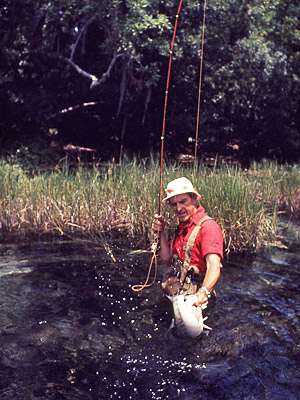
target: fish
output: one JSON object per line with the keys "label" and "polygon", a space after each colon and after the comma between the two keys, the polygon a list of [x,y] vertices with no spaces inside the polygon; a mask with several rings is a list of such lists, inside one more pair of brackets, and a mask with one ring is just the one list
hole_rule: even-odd
{"label": "fish", "polygon": [[190,294],[186,294],[182,293],[171,296],[167,296],[172,303],[173,307],[174,317],[171,323],[169,330],[175,334],[180,337],[194,338],[198,338],[202,333],[204,329],[211,330],[211,328],[204,323],[208,317],[204,317],[202,312],[206,307],[206,305],[202,306],[203,307],[193,305],[197,299],[196,295]]}

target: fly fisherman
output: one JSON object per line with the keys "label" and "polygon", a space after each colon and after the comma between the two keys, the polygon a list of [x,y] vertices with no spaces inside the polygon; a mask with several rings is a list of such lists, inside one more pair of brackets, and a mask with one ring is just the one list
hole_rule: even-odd
{"label": "fly fisherman", "polygon": [[[172,302],[175,316],[175,326],[186,313],[200,312],[202,321],[202,310],[214,302],[215,298],[214,288],[219,280],[221,272],[221,261],[223,257],[223,235],[219,225],[205,213],[204,209],[199,202],[201,196],[195,189],[190,181],[185,176],[172,181],[167,185],[166,196],[162,201],[169,205],[178,221],[178,225],[174,237],[168,237],[164,216],[155,215],[152,225],[152,230],[160,235],[160,258],[164,268],[164,276],[161,287]],[[193,322],[187,321],[185,325],[188,336],[198,336],[199,330],[189,327]],[[188,298],[191,312],[186,309]],[[178,305],[183,304],[178,309]],[[177,299],[181,300],[180,304]]]}

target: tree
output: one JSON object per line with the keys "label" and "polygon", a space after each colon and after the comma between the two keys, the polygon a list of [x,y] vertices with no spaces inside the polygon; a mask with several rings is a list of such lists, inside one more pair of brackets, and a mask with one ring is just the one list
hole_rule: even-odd
{"label": "tree", "polygon": [[[50,134],[58,132],[57,138],[63,143],[71,141],[76,144],[97,147],[103,159],[118,155],[120,146],[130,152],[145,154],[151,149],[158,151],[169,48],[178,2],[173,0],[113,0],[106,2],[77,0],[63,1],[5,0],[1,10],[0,95],[2,116],[0,122],[2,146],[6,147],[17,142],[31,143],[38,138],[50,138]],[[207,151],[225,154],[232,143],[239,143],[241,156],[247,158],[276,157],[282,160],[297,159],[300,148],[299,110],[299,49],[300,38],[299,19],[300,6],[297,1],[213,0],[208,1],[204,53],[204,78],[202,96],[200,136],[200,154]],[[203,17],[203,2],[188,0],[183,2],[174,52],[167,122],[167,151],[173,155],[188,148],[188,138],[194,135],[197,103],[200,39]]]}

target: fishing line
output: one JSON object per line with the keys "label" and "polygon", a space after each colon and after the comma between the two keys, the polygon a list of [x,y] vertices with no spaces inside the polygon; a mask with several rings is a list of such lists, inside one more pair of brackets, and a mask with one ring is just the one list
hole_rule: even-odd
{"label": "fishing line", "polygon": [[204,0],[203,13],[202,27],[201,34],[201,40],[200,59],[199,74],[198,95],[197,109],[196,128],[195,139],[194,160],[194,173],[196,170],[197,161],[198,145],[199,136],[200,124],[200,115],[201,99],[202,89],[203,71],[204,49],[205,38],[206,22],[206,16],[207,0]]}
{"label": "fishing line", "polygon": [[[133,285],[131,289],[135,292],[139,292],[148,287],[150,287],[155,283],[157,272],[157,253],[156,255],[157,249],[157,242],[153,242],[152,246],[151,247],[151,252],[152,254],[150,264],[148,270],[147,276],[145,282],[142,284]],[[152,280],[150,284],[149,282],[150,278],[153,266],[154,266],[154,275]]]}

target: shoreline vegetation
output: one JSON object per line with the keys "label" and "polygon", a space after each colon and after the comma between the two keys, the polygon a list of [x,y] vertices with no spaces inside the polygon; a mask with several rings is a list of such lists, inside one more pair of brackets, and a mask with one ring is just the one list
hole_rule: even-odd
{"label": "shoreline vegetation", "polygon": [[[75,170],[70,170],[67,165],[58,170],[34,174],[28,174],[21,166],[0,160],[0,230],[2,239],[13,234],[25,236],[47,235],[86,239],[103,244],[110,238],[120,236],[127,238],[128,243],[149,246],[151,239],[150,225],[157,208],[159,185],[159,163],[151,159],[146,162],[133,160],[120,165],[110,164],[104,168],[97,166],[87,168],[79,165]],[[247,171],[235,166],[225,166],[218,168],[199,166],[197,170],[178,164],[170,164],[165,168],[164,183],[179,176],[185,176],[192,181],[203,197],[201,202],[206,209],[207,213],[218,221],[223,229],[227,252],[254,251],[278,243],[278,218],[282,213],[296,220],[300,219],[300,165],[288,166],[266,161],[259,163],[253,163]],[[168,214],[168,209],[163,207],[163,212]]]}

